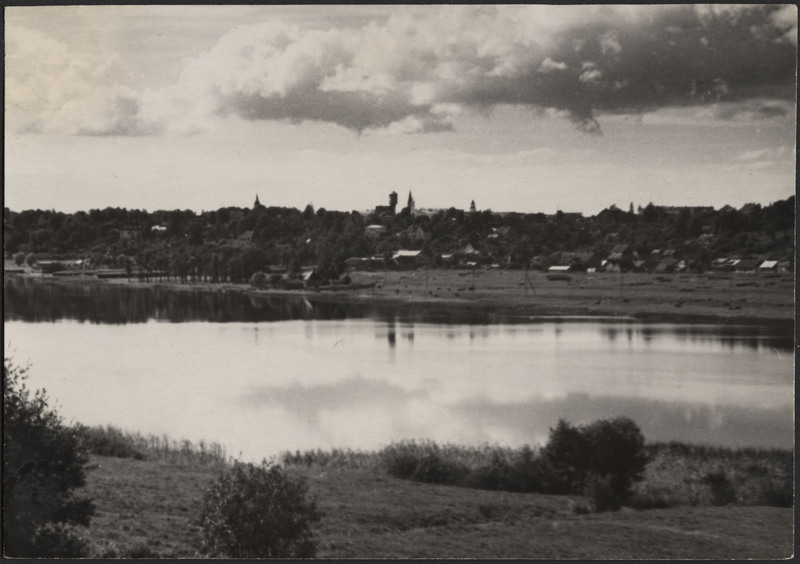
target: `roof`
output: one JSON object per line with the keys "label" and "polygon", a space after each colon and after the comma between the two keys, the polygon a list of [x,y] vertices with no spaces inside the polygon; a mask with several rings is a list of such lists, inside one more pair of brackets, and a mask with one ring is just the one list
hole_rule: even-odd
{"label": "roof", "polygon": [[558,265],[556,266],[552,266],[548,268],[548,271],[555,272],[563,272],[571,270],[569,265]]}
{"label": "roof", "polygon": [[409,257],[411,258],[416,257],[422,252],[419,250],[397,250],[393,256],[394,258],[405,257]]}
{"label": "roof", "polygon": [[766,260],[768,261],[764,261],[760,264],[759,268],[773,268],[777,267],[778,263],[778,261],[774,260]]}

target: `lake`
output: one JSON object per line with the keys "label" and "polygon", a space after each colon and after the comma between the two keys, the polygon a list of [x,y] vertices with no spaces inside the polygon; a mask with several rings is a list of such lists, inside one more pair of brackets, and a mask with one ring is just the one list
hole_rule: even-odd
{"label": "lake", "polygon": [[62,285],[8,277],[4,282],[5,345],[17,364],[31,363],[30,388],[45,387],[65,419],[91,425],[112,424],[131,431],[218,442],[232,455],[254,461],[287,450],[330,448],[375,449],[397,440],[420,439],[473,444],[486,442],[514,446],[542,444],[560,417],[577,424],[624,414],[638,423],[648,441],[673,440],[714,445],[792,448],[794,436],[793,336],[780,326],[662,324],[586,319],[520,319],[403,308],[327,304],[303,298],[257,298],[238,293],[179,291],[111,285]]}

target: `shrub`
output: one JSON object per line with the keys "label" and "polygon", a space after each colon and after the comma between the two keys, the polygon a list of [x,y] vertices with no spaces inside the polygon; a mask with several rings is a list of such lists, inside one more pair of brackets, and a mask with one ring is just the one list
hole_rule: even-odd
{"label": "shrub", "polygon": [[600,500],[605,505],[617,507],[629,497],[632,485],[643,478],[647,460],[644,449],[644,438],[636,424],[626,416],[608,420],[599,420],[581,427],[574,427],[561,419],[556,428],[551,430],[549,440],[542,453],[550,466],[552,484],[547,488],[553,493],[586,493],[588,487],[592,492],[592,497],[611,495],[615,501]]}
{"label": "shrub", "polygon": [[50,522],[36,528],[33,541],[36,557],[41,558],[82,558],[90,555],[92,547],[91,541],[76,527],[61,523]]}
{"label": "shrub", "polygon": [[453,453],[445,452],[436,444],[432,442],[425,442],[418,444],[413,441],[408,441],[391,445],[383,449],[381,457],[389,475],[399,478],[429,483],[464,486],[468,479],[469,469],[464,463],[454,457]]}
{"label": "shrub", "polygon": [[77,539],[67,524],[88,526],[95,509],[90,500],[74,497],[74,490],[85,484],[85,466],[89,457],[81,446],[76,431],[63,425],[60,416],[50,408],[44,390],[39,390],[32,394],[24,384],[28,369],[14,366],[9,358],[4,358],[3,467],[3,536],[5,555],[14,557],[63,556],[83,556],[81,552],[86,546]]}
{"label": "shrub", "polygon": [[307,487],[303,481],[290,477],[279,466],[270,466],[265,460],[260,466],[237,462],[228,472],[223,472],[205,493],[200,509],[199,524],[203,533],[203,551],[213,557],[244,558],[307,558],[315,556],[316,549],[311,526],[320,519],[315,500],[307,500]]}

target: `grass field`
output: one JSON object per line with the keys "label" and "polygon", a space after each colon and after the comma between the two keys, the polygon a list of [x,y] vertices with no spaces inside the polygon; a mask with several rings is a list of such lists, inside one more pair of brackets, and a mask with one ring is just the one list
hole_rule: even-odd
{"label": "grass field", "polygon": [[418,270],[354,271],[348,273],[352,283],[297,290],[286,290],[270,288],[257,289],[247,284],[214,284],[199,281],[187,283],[120,279],[98,280],[92,277],[48,278],[60,284],[126,284],[143,287],[159,285],[182,290],[236,291],[260,295],[304,296],[322,301],[397,306],[423,313],[429,318],[438,314],[464,313],[499,319],[513,318],[524,320],[532,316],[602,316],[631,317],[647,321],[747,323],[760,322],[778,322],[791,329],[794,318],[794,278],[792,274],[694,273],[669,274],[635,273],[567,273],[569,280],[551,280],[544,272],[500,269],[485,270],[419,269]]}
{"label": "grass field", "polygon": [[[342,451],[285,454],[282,464],[288,472],[305,478],[323,516],[315,528],[319,558],[449,558],[734,559],[772,559],[789,557],[793,549],[793,509],[742,504],[714,506],[709,496],[679,500],[670,508],[596,513],[581,511],[587,502],[584,497],[501,492],[414,482],[389,476],[381,466],[381,453]],[[84,493],[94,499],[98,511],[88,531],[99,557],[198,557],[201,533],[194,521],[202,493],[227,465],[222,459],[167,456],[162,453],[144,460],[93,455]],[[737,451],[654,444],[651,454],[660,453],[652,473],[664,476],[666,466],[676,482],[692,482],[696,494],[702,487],[702,477],[710,468],[729,468],[733,477],[750,467],[755,476],[768,474],[791,458],[791,453],[780,451]],[[451,456],[476,463],[498,449],[486,447],[448,447],[442,449]],[[676,468],[686,469],[687,474],[676,473]]]}
{"label": "grass field", "polygon": [[678,274],[660,275],[645,273],[568,273],[569,280],[550,280],[545,273],[514,270],[417,270],[413,271],[355,272],[350,274],[353,284],[376,284],[371,290],[353,292],[358,295],[375,299],[403,299],[419,303],[477,305],[503,313],[514,312],[518,315],[597,315],[630,316],[646,319],[682,319],[693,320],[699,318],[787,320],[794,317],[794,280],[791,275],[721,274]]}

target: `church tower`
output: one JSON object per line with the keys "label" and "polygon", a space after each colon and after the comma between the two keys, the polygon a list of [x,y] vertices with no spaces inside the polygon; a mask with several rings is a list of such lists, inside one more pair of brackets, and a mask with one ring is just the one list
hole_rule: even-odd
{"label": "church tower", "polygon": [[253,209],[257,209],[265,207],[260,203],[258,195],[256,195],[256,198],[253,207]]}
{"label": "church tower", "polygon": [[411,191],[409,191],[407,206],[409,213],[414,212],[415,208],[415,202],[412,195]]}

